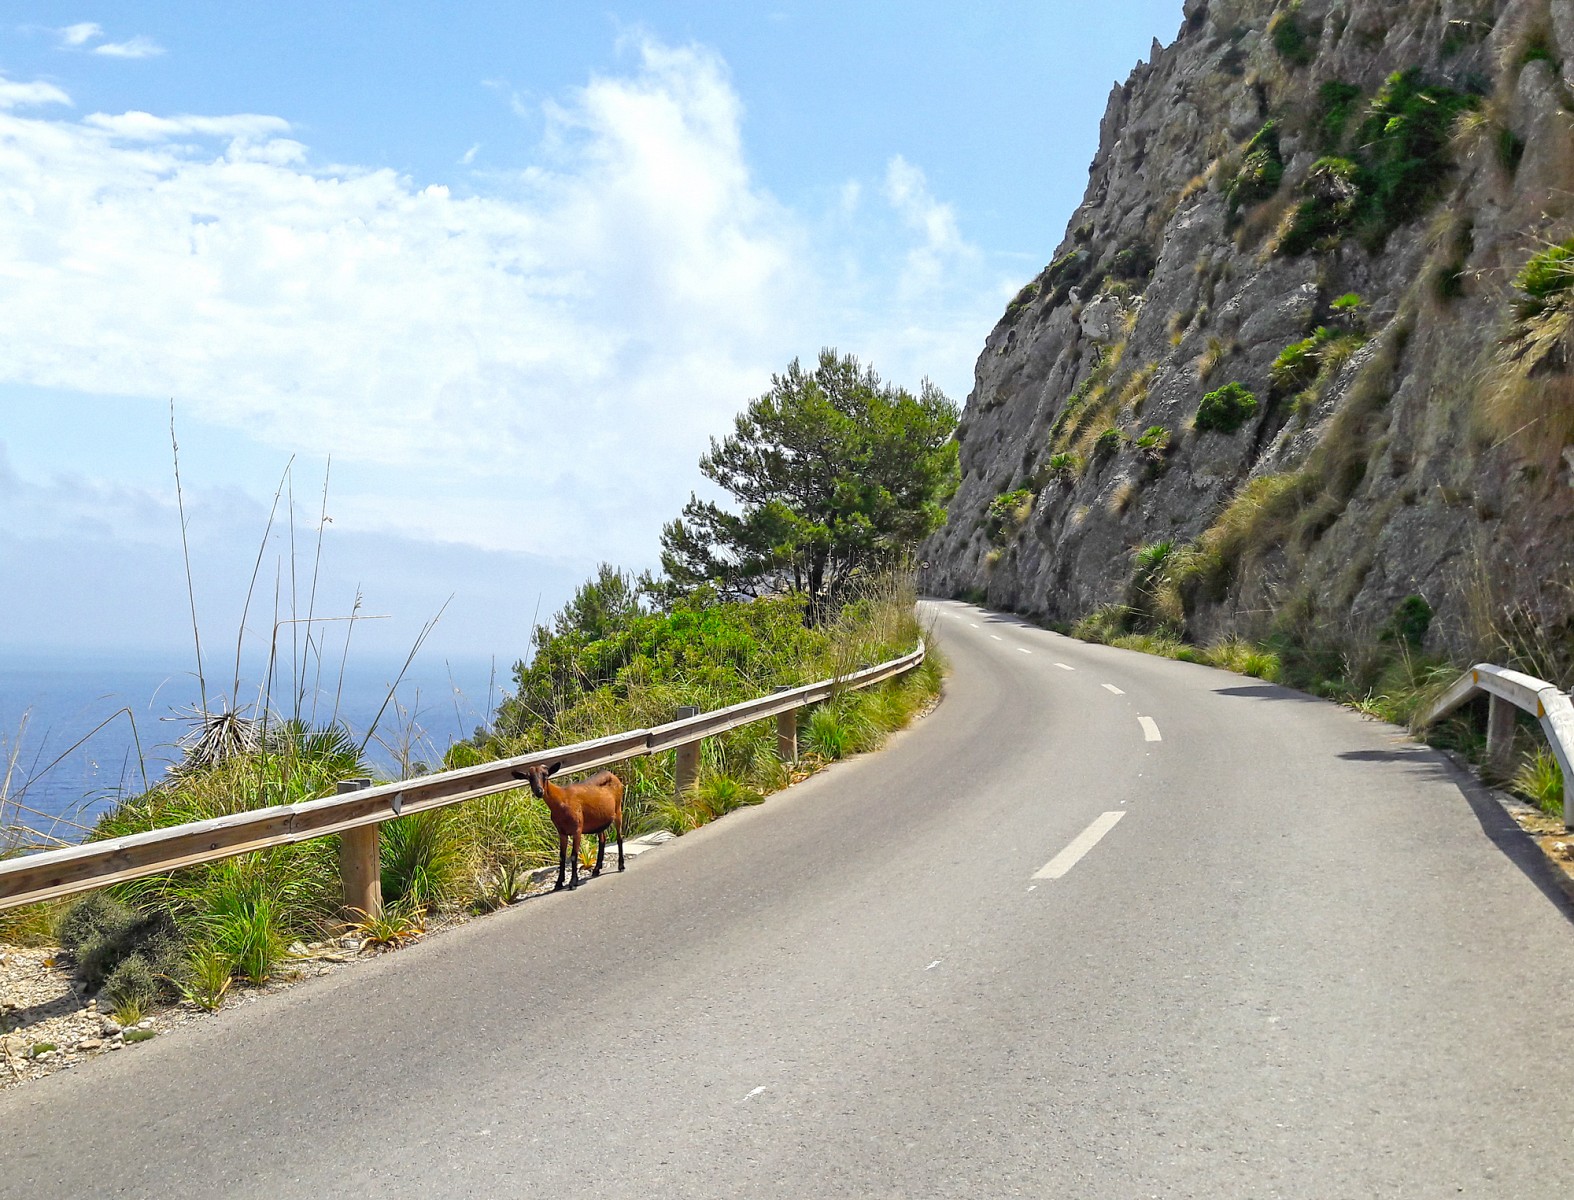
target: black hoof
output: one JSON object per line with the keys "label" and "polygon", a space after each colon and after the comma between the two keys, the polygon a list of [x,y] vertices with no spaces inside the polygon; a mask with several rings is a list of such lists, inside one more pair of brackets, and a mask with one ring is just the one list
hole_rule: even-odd
{"label": "black hoof", "polygon": [[621,861],[618,866],[618,871],[623,872],[621,871],[627,870],[625,866]]}

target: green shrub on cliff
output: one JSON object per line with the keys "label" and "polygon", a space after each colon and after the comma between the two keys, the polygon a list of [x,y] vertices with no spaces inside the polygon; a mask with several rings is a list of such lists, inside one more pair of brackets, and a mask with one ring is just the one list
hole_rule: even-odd
{"label": "green shrub on cliff", "polygon": [[1254,393],[1238,382],[1232,382],[1204,396],[1196,417],[1196,429],[1205,432],[1209,431],[1232,435],[1257,412],[1258,401]]}
{"label": "green shrub on cliff", "polygon": [[1553,245],[1529,259],[1513,282],[1518,294],[1515,306],[1520,320],[1531,320],[1566,304],[1574,290],[1574,239]]}
{"label": "green shrub on cliff", "polygon": [[1301,15],[1299,2],[1290,5],[1287,10],[1274,15],[1267,27],[1267,32],[1276,52],[1287,62],[1295,66],[1307,66],[1315,57],[1320,29]]}
{"label": "green shrub on cliff", "polygon": [[1452,163],[1451,140],[1459,116],[1480,107],[1480,96],[1438,84],[1424,84],[1418,67],[1391,74],[1369,104],[1353,136],[1354,148],[1347,157],[1335,153],[1344,143],[1360,95],[1350,85],[1334,80],[1322,86],[1318,122],[1323,148],[1330,153],[1313,164],[1303,184],[1304,197],[1277,249],[1293,256],[1329,248],[1348,233],[1355,232],[1369,249],[1378,250],[1393,230],[1415,219],[1439,196]]}
{"label": "green shrub on cliff", "polygon": [[1035,497],[1032,491],[1025,487],[998,495],[988,506],[985,516],[985,529],[990,539],[998,544],[1007,541],[1017,533],[1030,516]]}
{"label": "green shrub on cliff", "polygon": [[1277,123],[1269,120],[1246,145],[1241,165],[1227,186],[1226,191],[1230,212],[1259,203],[1273,195],[1278,189],[1283,179],[1284,168],[1279,145]]}

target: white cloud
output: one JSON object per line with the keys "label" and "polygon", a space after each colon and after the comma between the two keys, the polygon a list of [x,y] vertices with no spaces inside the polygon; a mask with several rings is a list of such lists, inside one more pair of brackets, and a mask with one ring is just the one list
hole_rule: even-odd
{"label": "white cloud", "polygon": [[[992,284],[945,274],[974,269],[950,208],[933,199],[918,170],[897,159],[886,169],[884,213],[786,210],[749,175],[740,104],[721,59],[703,49],[642,41],[631,72],[599,78],[541,107],[546,130],[539,159],[527,171],[484,177],[485,193],[460,194],[385,170],[315,166],[282,117],[97,114],[78,120],[25,117],[5,107],[70,100],[52,87],[0,81],[0,321],[9,333],[0,382],[176,403],[197,419],[234,428],[283,450],[327,454],[363,469],[363,483],[335,504],[357,527],[563,556],[650,561],[660,521],[674,515],[698,478],[695,464],[706,443],[786,360],[830,344],[861,353],[895,381],[964,379],[999,305]],[[836,223],[895,218],[894,235],[881,234],[881,254],[898,262],[899,286]]]}
{"label": "white cloud", "polygon": [[931,196],[924,173],[899,155],[889,160],[885,181],[886,199],[910,228],[922,236],[922,242],[909,251],[907,272],[902,285],[909,290],[922,290],[935,286],[956,259],[972,257],[974,252],[961,235],[953,209]]}
{"label": "white cloud", "polygon": [[70,106],[70,97],[59,88],[44,82],[24,83],[12,81],[0,76],[0,110],[21,107],[32,107],[52,104]]}
{"label": "white cloud", "polygon": [[146,36],[136,36],[124,42],[118,43],[105,43],[95,46],[91,52],[97,55],[128,59],[139,59],[164,54],[164,48]]}
{"label": "white cloud", "polygon": [[81,22],[64,27],[55,31],[60,37],[62,45],[69,47],[79,47],[92,40],[100,38],[104,35],[104,30],[100,25],[90,22]]}
{"label": "white cloud", "polygon": [[115,115],[97,113],[84,117],[83,124],[102,131],[117,139],[154,142],[189,136],[239,140],[255,140],[270,139],[290,131],[289,123],[277,117],[247,114],[220,117],[182,116],[166,118],[138,111]]}

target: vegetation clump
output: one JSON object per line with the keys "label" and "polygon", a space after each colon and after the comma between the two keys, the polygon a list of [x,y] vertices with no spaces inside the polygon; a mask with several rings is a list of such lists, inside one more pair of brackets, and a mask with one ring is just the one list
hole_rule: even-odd
{"label": "vegetation clump", "polygon": [[1013,326],[1018,322],[1021,316],[1039,296],[1041,288],[1041,282],[1035,279],[1023,287],[1008,305],[1003,320],[1006,325]]}
{"label": "vegetation clump", "polygon": [[1574,289],[1574,238],[1564,242],[1550,246],[1530,258],[1513,281],[1518,294],[1515,304],[1516,312],[1521,321],[1532,321],[1568,304]]}
{"label": "vegetation clump", "polygon": [[1403,644],[1414,650],[1421,648],[1429,631],[1434,614],[1431,606],[1422,595],[1413,594],[1401,599],[1379,635],[1381,641]]}
{"label": "vegetation clump", "polygon": [[1361,94],[1352,85],[1332,80],[1321,89],[1317,128],[1325,155],[1309,171],[1303,186],[1304,195],[1277,249],[1291,256],[1329,248],[1353,231],[1369,249],[1379,249],[1392,231],[1416,218],[1437,197],[1452,161],[1450,143],[1458,117],[1479,107],[1481,97],[1443,85],[1423,83],[1419,68],[1392,73],[1370,103],[1352,133],[1349,127]]}
{"label": "vegetation clump", "polygon": [[1363,94],[1360,88],[1344,81],[1335,79],[1326,82],[1320,87],[1317,117],[1317,130],[1324,153],[1333,153],[1341,146],[1351,117],[1357,110],[1357,106]]}
{"label": "vegetation clump", "polygon": [[1287,62],[1294,66],[1305,66],[1311,63],[1316,53],[1319,31],[1317,27],[1302,17],[1299,2],[1290,5],[1288,9],[1274,15],[1267,27],[1269,37],[1276,52]]}
{"label": "vegetation clump", "polygon": [[1238,382],[1232,382],[1205,395],[1198,410],[1195,427],[1200,431],[1233,434],[1257,413],[1258,401],[1254,393]]}
{"label": "vegetation clump", "polygon": [[1035,498],[1034,493],[1025,487],[998,495],[986,509],[985,530],[990,539],[999,545],[1008,541],[1019,531],[1029,518]]}
{"label": "vegetation clump", "polygon": [[1226,187],[1226,194],[1231,214],[1271,197],[1278,189],[1283,179],[1285,167],[1281,156],[1277,123],[1270,120],[1253,137],[1244,148],[1244,155],[1239,169]]}

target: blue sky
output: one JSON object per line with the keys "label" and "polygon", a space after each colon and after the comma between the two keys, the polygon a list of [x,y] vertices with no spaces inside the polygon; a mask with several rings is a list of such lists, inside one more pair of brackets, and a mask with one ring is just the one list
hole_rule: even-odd
{"label": "blue sky", "polygon": [[[708,440],[791,359],[836,345],[909,387],[929,376],[960,403],[984,337],[1012,293],[1048,260],[1083,189],[1109,87],[1180,26],[1180,0],[1077,4],[633,4],[611,7],[486,3],[9,5],[0,40],[0,312],[9,334],[0,374],[0,651],[176,651],[188,635],[169,449],[169,402],[175,407],[201,622],[231,643],[274,493],[287,466],[296,504],[298,587],[314,543],[331,455],[321,586],[328,607],[393,613],[366,637],[391,652],[453,595],[433,652],[512,659],[525,652],[532,613],[553,611],[599,560],[652,566],[660,527],[702,483],[696,463]],[[262,618],[248,618],[251,640],[267,643],[277,578],[288,605],[288,522],[264,547]]]}

